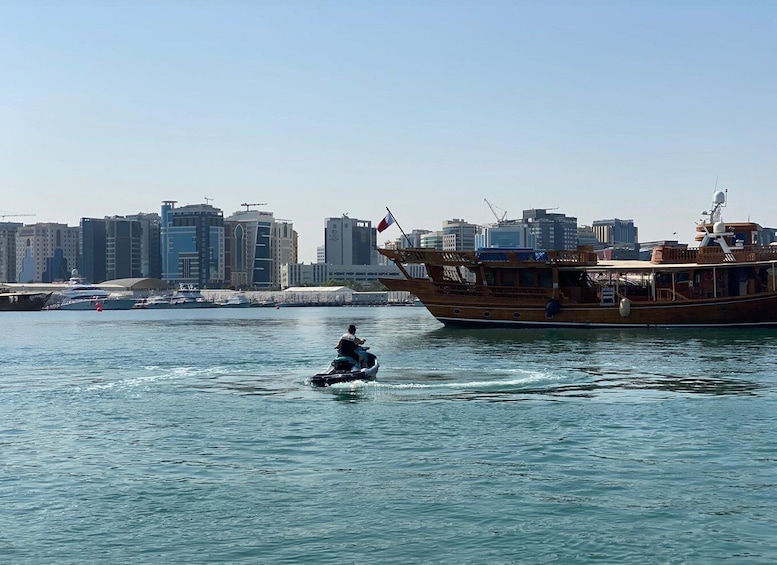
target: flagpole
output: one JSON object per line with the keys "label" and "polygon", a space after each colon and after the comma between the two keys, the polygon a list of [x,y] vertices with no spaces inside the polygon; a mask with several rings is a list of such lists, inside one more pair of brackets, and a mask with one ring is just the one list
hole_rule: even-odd
{"label": "flagpole", "polygon": [[404,231],[394,215],[387,206],[386,209],[391,216],[404,237],[407,241],[408,245],[412,245],[412,243],[410,239]]}

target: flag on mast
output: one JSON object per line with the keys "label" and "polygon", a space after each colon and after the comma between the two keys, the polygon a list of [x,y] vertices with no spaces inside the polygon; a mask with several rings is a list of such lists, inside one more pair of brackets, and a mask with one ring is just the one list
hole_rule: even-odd
{"label": "flag on mast", "polygon": [[380,221],[377,227],[378,234],[387,229],[390,226],[395,223],[395,221],[391,213],[392,212],[388,212],[386,216]]}

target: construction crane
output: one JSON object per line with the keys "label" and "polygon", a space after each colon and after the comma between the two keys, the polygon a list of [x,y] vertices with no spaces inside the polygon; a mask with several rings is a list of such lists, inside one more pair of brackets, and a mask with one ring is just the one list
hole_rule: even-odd
{"label": "construction crane", "polygon": [[239,205],[247,207],[246,208],[246,212],[250,211],[250,207],[253,206],[263,206],[268,204],[266,203],[242,203]]}
{"label": "construction crane", "polygon": [[494,215],[497,221],[498,225],[501,225],[505,220],[507,213],[506,209],[502,212],[504,212],[501,217],[497,214],[495,207],[496,209],[496,207],[489,202],[485,197],[484,200],[489,207],[491,211]]}
{"label": "construction crane", "polygon": [[0,220],[4,221],[6,217],[31,217],[36,215],[34,214],[0,214]]}

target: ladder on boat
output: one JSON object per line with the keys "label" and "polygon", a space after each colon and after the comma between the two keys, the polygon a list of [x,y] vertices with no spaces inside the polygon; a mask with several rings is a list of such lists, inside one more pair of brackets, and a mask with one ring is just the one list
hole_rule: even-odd
{"label": "ladder on boat", "polygon": [[604,306],[607,305],[616,305],[616,291],[615,287],[611,286],[601,286],[600,305]]}

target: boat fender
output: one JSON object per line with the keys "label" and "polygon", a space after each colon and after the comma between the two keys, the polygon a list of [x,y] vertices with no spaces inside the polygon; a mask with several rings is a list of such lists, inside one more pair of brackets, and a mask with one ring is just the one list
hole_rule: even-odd
{"label": "boat fender", "polygon": [[547,318],[551,318],[560,312],[561,306],[559,301],[555,299],[550,299],[546,304],[545,309],[545,313]]}
{"label": "boat fender", "polygon": [[630,315],[631,305],[631,301],[627,298],[621,298],[619,305],[619,312],[621,316],[625,318]]}

